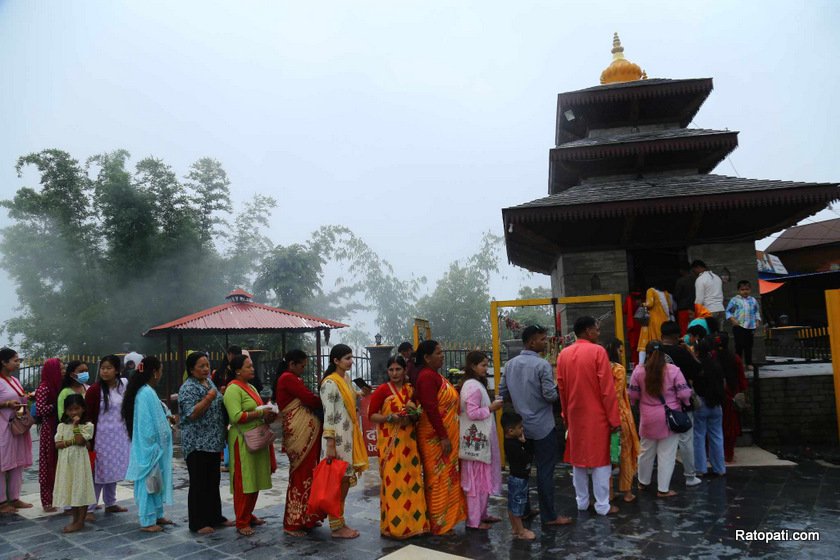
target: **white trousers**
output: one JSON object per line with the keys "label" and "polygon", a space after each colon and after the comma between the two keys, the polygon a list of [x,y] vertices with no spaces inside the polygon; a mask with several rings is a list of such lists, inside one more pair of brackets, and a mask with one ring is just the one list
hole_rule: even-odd
{"label": "white trousers", "polygon": [[609,483],[612,469],[611,465],[592,468],[573,467],[573,483],[575,490],[578,510],[585,511],[589,506],[590,501],[589,484],[589,479],[591,474],[593,491],[595,498],[595,509],[598,514],[605,515],[609,512],[610,507],[609,500]]}
{"label": "white trousers", "polygon": [[673,433],[666,438],[661,440],[650,439],[642,437],[639,444],[641,448],[638,461],[638,477],[639,483],[646,486],[650,484],[655,459],[657,463],[657,473],[658,491],[664,493],[669,492],[671,478],[674,470],[676,455],[679,439],[678,435]]}
{"label": "white trousers", "polygon": [[[687,431],[678,435],[678,451],[681,462],[683,466],[685,478],[693,478],[695,474],[694,431],[693,427]],[[687,413],[691,420],[694,425],[694,411]]]}

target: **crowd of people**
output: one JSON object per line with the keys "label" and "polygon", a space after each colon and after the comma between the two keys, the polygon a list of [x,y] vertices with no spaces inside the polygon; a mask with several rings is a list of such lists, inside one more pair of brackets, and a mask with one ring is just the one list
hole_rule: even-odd
{"label": "crowd of people", "polygon": [[[370,396],[366,414],[377,427],[381,494],[380,534],[399,540],[421,534],[446,534],[463,521],[468,529],[487,530],[502,519],[489,514],[489,496],[502,494],[502,456],[497,429],[498,412],[509,471],[507,479],[507,511],[515,539],[536,538],[524,522],[537,514],[545,527],[568,525],[574,520],[557,512],[555,469],[560,461],[571,465],[577,508],[608,516],[619,511],[617,495],[624,503],[635,502],[634,481],[640,491],[651,485],[655,464],[657,497],[672,497],[671,480],[679,453],[688,488],[699,484],[701,475],[724,476],[739,431],[738,412],[746,385],[743,363],[713,317],[695,319],[682,330],[666,297],[650,296],[651,322],[642,360],[627,377],[623,343],[613,338],[600,345],[600,326],[594,317],[582,316],[573,323],[576,342],[560,351],[555,367],[546,360],[547,331],[533,324],[522,331],[523,351],[507,362],[495,399],[487,389],[488,357],[480,350],[468,353],[458,386],[439,373],[445,360],[442,347],[433,339],[406,346],[388,360],[384,380]],[[333,538],[352,539],[360,533],[346,523],[342,510],[348,493],[370,464],[361,427],[360,390],[351,382],[352,348],[339,343],[330,351],[329,364],[316,394],[302,380],[309,358],[301,349],[288,352],[280,365],[271,400],[264,400],[256,386],[254,365],[247,353],[232,352],[220,372],[212,372],[207,354],[190,352],[175,415],[160,400],[155,389],[164,369],[155,356],[106,356],[100,360],[96,382],[90,385],[87,363],[46,360],[35,396],[36,414],[42,421],[38,463],[41,506],[47,513],[63,507],[72,520],[63,530],[74,533],[95,519],[100,498],[107,514],[127,511],[117,503],[117,482],[132,481],[141,531],[158,532],[171,523],[163,509],[172,502],[173,429],[177,426],[189,477],[188,504],[189,530],[203,535],[231,525],[244,537],[266,522],[253,514],[260,491],[272,488],[272,476],[278,468],[271,425],[279,419],[289,471],[283,528],[291,536],[302,536],[327,522]],[[32,464],[32,440],[26,423],[28,395],[13,374],[21,362],[15,350],[0,349],[0,514],[33,506],[20,500],[23,470]],[[337,459],[346,463],[337,490],[341,508],[327,515],[308,506],[318,463]],[[227,455],[235,520],[222,515],[220,461]],[[531,508],[529,491],[532,464],[535,470],[539,510]],[[638,402],[638,428],[632,407]],[[749,293],[742,293],[748,313]],[[662,306],[662,320],[652,320]],[[730,315],[741,322],[738,308]]]}

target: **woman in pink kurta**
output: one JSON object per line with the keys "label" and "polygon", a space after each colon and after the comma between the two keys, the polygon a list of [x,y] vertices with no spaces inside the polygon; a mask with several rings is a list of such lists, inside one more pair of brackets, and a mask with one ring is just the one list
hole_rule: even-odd
{"label": "woman in pink kurta", "polygon": [[[486,387],[486,379],[489,361],[484,352],[474,351],[467,355],[464,379],[460,388],[460,420],[461,434],[459,443],[461,462],[460,467],[461,485],[467,500],[467,527],[485,530],[490,528],[489,524],[501,520],[487,515],[489,494],[499,495],[501,487],[501,464],[494,412],[502,408],[503,403],[500,399],[491,402]],[[471,460],[464,457],[476,457]]]}
{"label": "woman in pink kurta", "polygon": [[18,508],[32,508],[32,504],[21,502],[20,497],[24,469],[32,464],[32,445],[31,436],[28,431],[19,435],[13,434],[10,422],[15,415],[23,413],[27,406],[28,396],[17,378],[12,375],[19,368],[20,360],[18,355],[13,349],[4,348],[0,350],[0,513],[15,513]]}
{"label": "woman in pink kurta", "polygon": [[632,373],[628,394],[631,403],[639,402],[641,449],[638,468],[639,488],[647,487],[651,482],[654,460],[656,460],[657,470],[658,496],[669,497],[677,494],[669,489],[674,468],[679,435],[670,430],[667,423],[662,398],[670,409],[679,410],[682,405],[688,406],[690,402],[691,390],[679,368],[667,362],[658,340],[648,343],[645,363],[637,366]]}
{"label": "woman in pink kurta", "polygon": [[56,472],[57,458],[57,451],[54,439],[57,428],[57,398],[61,388],[63,374],[61,361],[57,358],[52,358],[45,361],[42,367],[40,383],[35,393],[37,415],[41,418],[41,426],[39,442],[39,475],[40,497],[44,512],[53,512],[57,509],[52,504],[53,491]]}

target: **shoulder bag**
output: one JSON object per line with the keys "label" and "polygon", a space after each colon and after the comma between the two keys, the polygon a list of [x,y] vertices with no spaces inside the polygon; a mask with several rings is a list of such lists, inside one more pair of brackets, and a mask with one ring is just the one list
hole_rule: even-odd
{"label": "shoulder bag", "polygon": [[692,422],[687,413],[680,410],[675,410],[668,407],[662,394],[660,394],[659,398],[665,410],[665,417],[667,426],[672,432],[680,434],[686,432],[692,428]]}
{"label": "shoulder bag", "polygon": [[[22,435],[28,432],[34,423],[34,419],[25,403],[20,403],[20,407],[24,409],[22,415],[16,411],[12,416],[9,423],[13,435]],[[14,392],[20,397],[25,398],[26,393],[16,380],[14,383],[10,380],[4,379]]]}

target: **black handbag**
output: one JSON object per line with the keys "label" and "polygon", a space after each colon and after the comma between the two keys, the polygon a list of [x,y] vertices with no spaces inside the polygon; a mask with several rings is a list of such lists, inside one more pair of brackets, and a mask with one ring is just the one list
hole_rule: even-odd
{"label": "black handbag", "polygon": [[660,394],[659,398],[664,407],[666,424],[672,432],[680,434],[689,431],[693,426],[692,421],[687,412],[680,410],[675,410],[668,407],[662,394]]}

